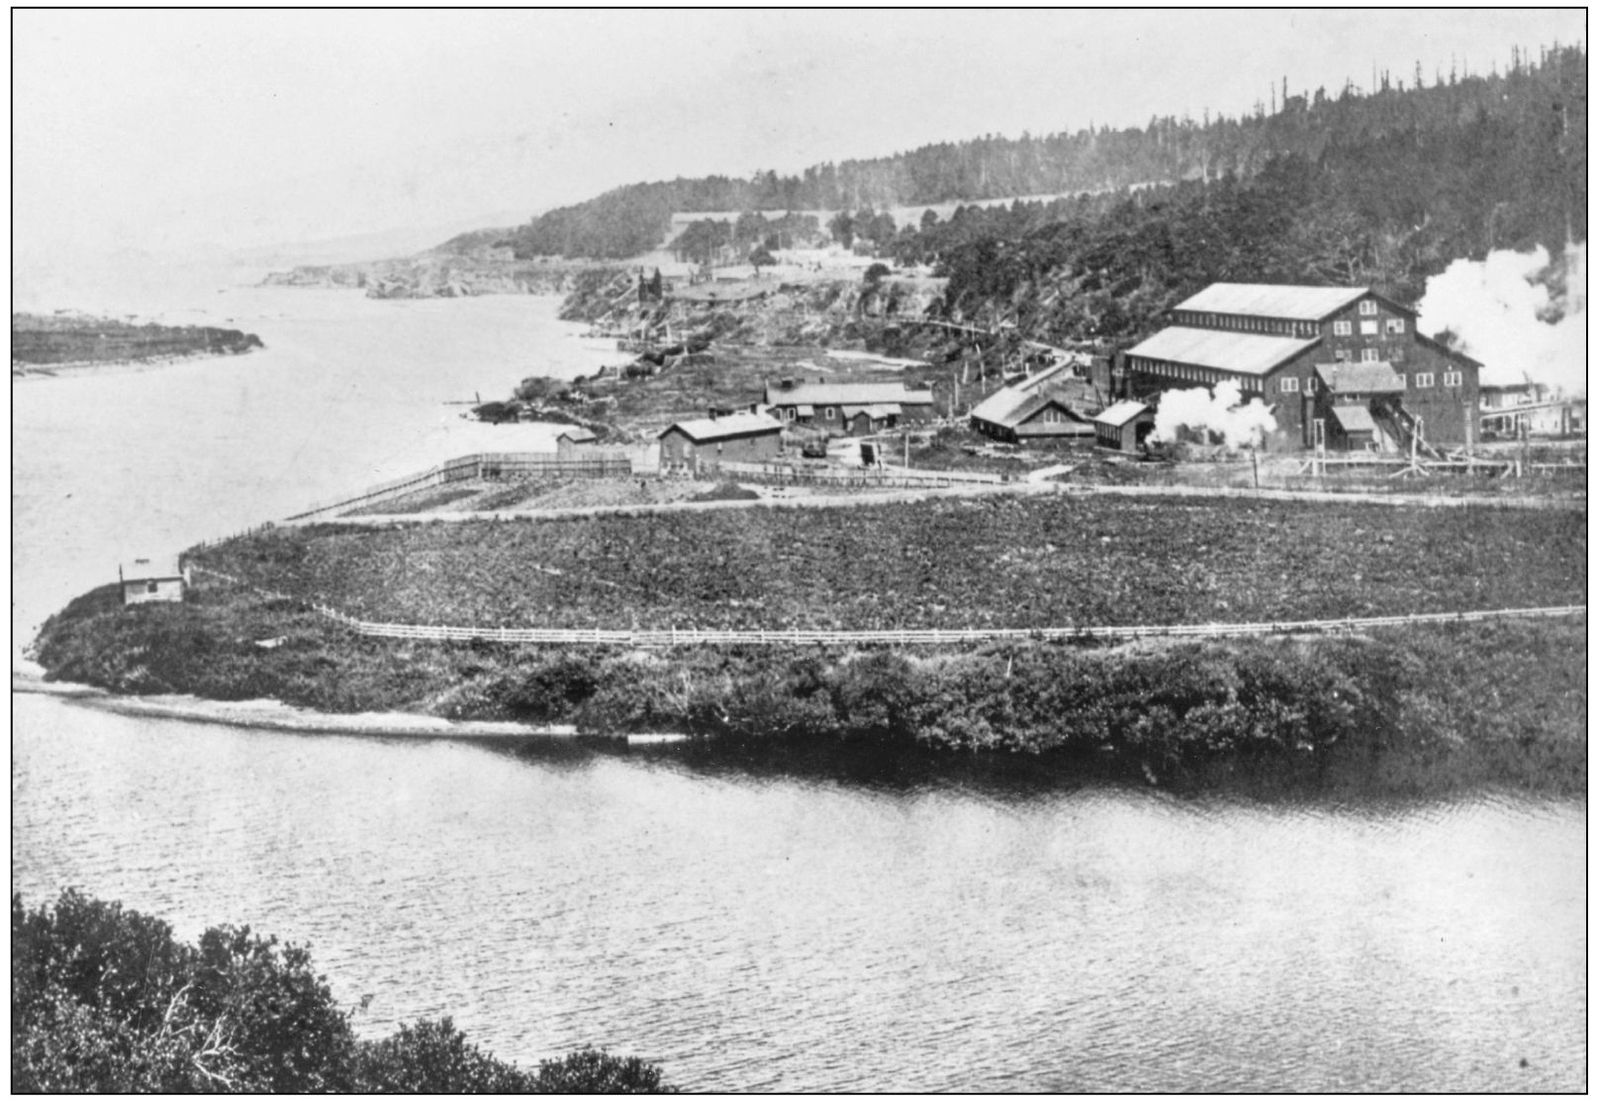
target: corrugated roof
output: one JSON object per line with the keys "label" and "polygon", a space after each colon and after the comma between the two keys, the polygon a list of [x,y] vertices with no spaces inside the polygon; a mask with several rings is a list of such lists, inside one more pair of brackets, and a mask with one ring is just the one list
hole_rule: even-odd
{"label": "corrugated roof", "polygon": [[1371,293],[1369,287],[1325,287],[1267,284],[1215,283],[1178,305],[1174,309],[1297,320],[1318,321]]}
{"label": "corrugated roof", "polygon": [[1055,381],[1057,377],[1071,368],[1072,363],[1066,362],[1043,369],[995,392],[971,410],[970,417],[997,424],[1019,423],[1014,419],[1016,414],[1039,389]]}
{"label": "corrugated roof", "polygon": [[680,430],[696,443],[739,436],[781,431],[782,425],[771,417],[750,413],[740,413],[714,418],[705,418],[676,422],[658,435],[663,436],[674,430]]}
{"label": "corrugated roof", "polygon": [[996,424],[1007,424],[1011,415],[1034,395],[1024,388],[1016,387],[1006,387],[995,392],[971,410],[970,417]]}
{"label": "corrugated roof", "polygon": [[787,406],[799,404],[820,405],[867,405],[878,404],[931,405],[933,399],[931,390],[912,390],[897,382],[879,383],[807,383],[801,382],[786,390],[769,383],[766,387],[766,400],[769,404]]}
{"label": "corrugated roof", "polygon": [[179,560],[175,555],[153,558],[138,558],[121,566],[121,577],[124,582],[136,582],[173,579],[183,577]]}
{"label": "corrugated roof", "polygon": [[1332,406],[1333,415],[1346,431],[1377,432],[1377,426],[1368,410],[1364,406],[1354,405]]}
{"label": "corrugated roof", "polygon": [[1174,326],[1162,330],[1127,351],[1127,355],[1164,360],[1169,362],[1255,376],[1261,376],[1319,342],[1319,338],[1300,339],[1291,337]]}
{"label": "corrugated roof", "polygon": [[1149,407],[1144,403],[1133,401],[1122,401],[1110,406],[1092,418],[1094,422],[1109,425],[1117,428],[1122,427],[1142,413],[1148,411]]}
{"label": "corrugated roof", "polygon": [[1373,362],[1318,364],[1315,369],[1332,393],[1397,393],[1406,390],[1404,379],[1386,362]]}

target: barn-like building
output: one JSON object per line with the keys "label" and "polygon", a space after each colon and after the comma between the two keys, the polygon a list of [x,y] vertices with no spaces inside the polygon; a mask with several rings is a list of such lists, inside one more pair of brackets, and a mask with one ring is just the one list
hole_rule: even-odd
{"label": "barn-like building", "polygon": [[775,385],[767,383],[763,400],[772,415],[786,424],[804,425],[822,428],[831,434],[862,435],[896,427],[902,422],[923,422],[932,418],[933,395],[930,389],[911,389],[899,382],[808,382],[785,379]]}
{"label": "barn-like building", "polygon": [[970,423],[974,429],[992,438],[1011,443],[1021,443],[1040,440],[1084,439],[1093,436],[1093,425],[1069,403],[1062,389],[1063,382],[1074,377],[1075,364],[1061,362],[998,390],[971,410]]}
{"label": "barn-like building", "polygon": [[698,466],[722,462],[759,462],[780,457],[782,450],[781,437],[782,425],[768,416],[744,412],[676,422],[659,434],[661,468],[669,470],[691,470]]}
{"label": "barn-like building", "polygon": [[1329,403],[1320,393],[1344,365],[1384,365],[1384,385],[1398,387],[1362,404],[1373,423],[1368,429],[1356,414],[1346,414],[1359,425],[1350,432],[1327,426],[1328,445],[1404,447],[1417,425],[1424,440],[1437,444],[1469,446],[1475,442],[1480,363],[1418,332],[1415,313],[1366,287],[1330,287],[1216,283],[1169,311],[1171,325],[1124,352],[1122,363],[1129,396],[1140,398],[1169,389],[1237,382],[1245,401],[1258,397],[1274,410],[1278,431],[1269,443],[1279,447],[1314,447],[1316,420],[1324,420],[1332,403],[1347,409],[1360,403],[1352,399]]}

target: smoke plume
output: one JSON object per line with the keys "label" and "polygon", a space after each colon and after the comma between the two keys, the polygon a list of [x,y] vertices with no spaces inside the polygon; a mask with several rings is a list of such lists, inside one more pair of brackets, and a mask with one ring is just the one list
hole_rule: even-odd
{"label": "smoke plume", "polygon": [[1212,392],[1202,388],[1169,390],[1161,394],[1152,438],[1158,441],[1173,441],[1181,427],[1215,433],[1223,438],[1227,448],[1233,450],[1249,446],[1258,446],[1266,435],[1276,430],[1277,426],[1273,415],[1258,397],[1242,405],[1240,387],[1234,380],[1219,382]]}
{"label": "smoke plume", "polygon": [[1571,244],[1559,261],[1553,263],[1542,245],[1525,254],[1503,250],[1492,252],[1485,261],[1456,260],[1440,275],[1428,279],[1426,293],[1417,310],[1422,331],[1436,335],[1447,329],[1457,337],[1462,351],[1483,363],[1482,384],[1542,383],[1573,396],[1586,393],[1586,244]]}

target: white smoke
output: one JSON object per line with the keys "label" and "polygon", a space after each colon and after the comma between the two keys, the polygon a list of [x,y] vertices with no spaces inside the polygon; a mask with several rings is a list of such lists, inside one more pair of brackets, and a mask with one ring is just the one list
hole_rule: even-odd
{"label": "white smoke", "polygon": [[1417,310],[1422,331],[1433,335],[1448,329],[1459,338],[1461,350],[1483,363],[1482,384],[1542,383],[1573,396],[1586,394],[1586,245],[1572,244],[1559,262],[1553,263],[1542,245],[1529,252],[1494,251],[1483,261],[1455,260],[1442,274],[1428,279],[1426,293]]}
{"label": "white smoke", "polygon": [[1202,388],[1178,389],[1164,392],[1160,397],[1152,437],[1158,441],[1174,441],[1180,428],[1208,431],[1222,437],[1228,450],[1236,450],[1243,447],[1257,447],[1267,435],[1277,429],[1274,416],[1258,397],[1246,404],[1242,403],[1240,386],[1234,381],[1228,380],[1217,383],[1212,392]]}

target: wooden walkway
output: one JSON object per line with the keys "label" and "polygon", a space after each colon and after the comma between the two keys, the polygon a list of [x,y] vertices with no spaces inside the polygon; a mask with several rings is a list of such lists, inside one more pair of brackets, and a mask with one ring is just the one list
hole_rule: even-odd
{"label": "wooden walkway", "polygon": [[[401,624],[364,621],[322,604],[309,603],[315,612],[363,636],[434,641],[484,641],[517,644],[612,645],[635,647],[670,647],[688,645],[954,645],[998,641],[1122,642],[1148,638],[1213,638],[1340,633],[1397,626],[1475,622],[1499,619],[1584,617],[1586,605],[1576,605],[1320,620],[1121,626],[1073,626],[1046,628],[939,629],[833,631],[785,630],[521,628]],[[245,587],[265,597],[303,602],[303,598],[257,587],[230,575],[203,567],[194,567],[194,571]]]}

